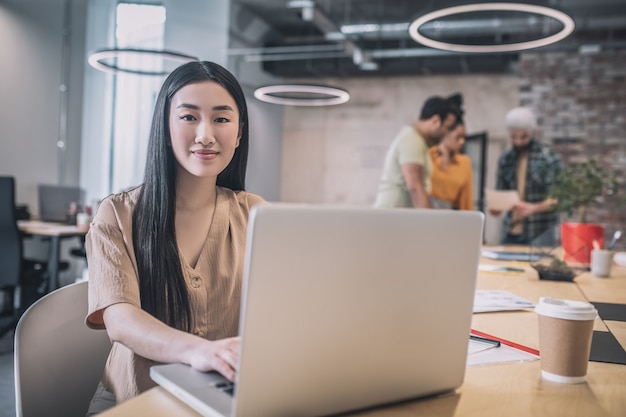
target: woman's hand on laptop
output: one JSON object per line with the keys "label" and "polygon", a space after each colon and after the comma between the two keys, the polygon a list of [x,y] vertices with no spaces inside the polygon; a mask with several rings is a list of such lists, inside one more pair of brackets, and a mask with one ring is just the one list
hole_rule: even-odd
{"label": "woman's hand on laptop", "polygon": [[143,310],[129,303],[116,303],[103,310],[103,320],[108,334],[112,341],[121,343],[137,354],[149,359],[163,363],[185,363],[200,371],[216,371],[222,374],[230,381],[234,382],[238,368],[240,337],[235,337],[212,341],[168,326]]}
{"label": "woman's hand on laptop", "polygon": [[201,343],[198,347],[191,352],[189,363],[191,367],[197,370],[206,372],[211,371],[217,371],[233,383],[236,377],[239,361],[239,352],[240,336],[212,341],[204,340],[205,343]]}

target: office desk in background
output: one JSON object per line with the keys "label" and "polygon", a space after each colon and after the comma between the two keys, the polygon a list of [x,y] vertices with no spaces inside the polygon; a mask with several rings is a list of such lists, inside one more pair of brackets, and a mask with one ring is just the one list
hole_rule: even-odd
{"label": "office desk in background", "polygon": [[47,264],[48,278],[47,292],[51,292],[59,287],[59,281],[60,245],[62,239],[76,237],[81,237],[86,234],[87,229],[60,223],[54,223],[31,220],[18,220],[18,228],[22,233],[32,235],[43,236],[50,239]]}
{"label": "office desk in background", "polygon": [[[596,362],[590,362],[586,382],[582,384],[560,384],[542,380],[540,372],[540,361],[511,363],[468,367],[463,385],[456,392],[437,397],[417,400],[352,414],[349,416],[385,417],[400,416],[459,417],[499,417],[503,416],[532,417],[626,417],[626,365]],[[480,271],[476,289],[491,290],[507,290],[536,303],[541,295],[584,301],[626,304],[626,267],[613,266],[610,278],[596,278],[587,273],[581,275],[573,282],[540,281],[527,263],[509,263],[481,258],[481,262],[512,266],[523,269],[523,273],[511,274],[501,274]],[[473,315],[472,328],[508,340],[539,349],[537,316],[532,309],[521,311],[478,313]],[[156,416],[198,417],[197,413],[160,387],[155,387],[135,398],[103,413],[101,417],[115,417],[145,415]],[[608,321],[597,319],[594,330],[606,332],[610,330],[622,346],[626,348],[626,322]]]}

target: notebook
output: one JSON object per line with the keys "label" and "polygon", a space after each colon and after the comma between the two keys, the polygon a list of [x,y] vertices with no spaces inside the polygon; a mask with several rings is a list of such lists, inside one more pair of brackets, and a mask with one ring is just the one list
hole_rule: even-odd
{"label": "notebook", "polygon": [[53,185],[47,185],[39,184],[38,188],[39,216],[42,221],[53,222],[58,222],[65,223],[67,214],[71,203],[75,203],[81,208],[84,200],[84,194],[80,187]]}
{"label": "notebook", "polygon": [[486,258],[498,260],[514,261],[518,261],[535,262],[548,255],[537,252],[524,252],[516,251],[494,250],[482,250],[482,256]]}
{"label": "notebook", "polygon": [[241,349],[239,373],[233,395],[219,374],[198,372],[183,364],[158,365],[151,368],[152,379],[203,415],[239,417],[324,416],[447,392],[460,386],[464,377],[477,271],[482,239],[483,215],[479,212],[441,210],[385,209],[277,204],[256,205],[251,211],[245,256],[243,293],[240,320]]}

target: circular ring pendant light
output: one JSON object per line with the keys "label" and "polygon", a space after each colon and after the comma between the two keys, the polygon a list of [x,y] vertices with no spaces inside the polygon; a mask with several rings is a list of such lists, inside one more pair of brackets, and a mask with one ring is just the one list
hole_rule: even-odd
{"label": "circular ring pendant light", "polygon": [[[477,53],[510,52],[525,50],[545,46],[559,41],[567,37],[573,32],[575,25],[573,19],[565,13],[548,7],[519,3],[477,3],[472,4],[450,7],[434,11],[421,16],[413,21],[409,27],[409,34],[412,39],[424,45],[443,50],[458,52]],[[460,44],[440,41],[424,36],[419,29],[425,24],[434,20],[463,13],[480,12],[485,11],[503,11],[522,12],[534,14],[555,19],[563,25],[562,29],[555,34],[539,39],[528,41],[506,44],[480,45]]]}
{"label": "circular ring pendant light", "polygon": [[[347,91],[334,87],[314,85],[282,84],[262,87],[255,90],[254,95],[259,100],[270,103],[277,104],[299,106],[326,106],[342,104],[346,102],[351,98]],[[308,96],[295,96],[298,94],[308,94]]]}
{"label": "circular ring pendant light", "polygon": [[93,67],[99,70],[107,72],[116,73],[120,72],[140,75],[159,76],[168,75],[171,71],[163,69],[159,69],[151,70],[123,67],[105,62],[106,59],[121,58],[159,58],[165,61],[172,61],[178,64],[199,60],[195,57],[171,51],[163,50],[134,49],[128,48],[122,48],[120,49],[106,49],[94,52],[88,57],[88,63]]}

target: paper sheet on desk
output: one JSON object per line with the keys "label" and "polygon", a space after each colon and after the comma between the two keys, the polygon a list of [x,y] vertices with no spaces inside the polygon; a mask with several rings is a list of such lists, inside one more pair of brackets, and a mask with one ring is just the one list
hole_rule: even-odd
{"label": "paper sheet on desk", "polygon": [[471,366],[517,362],[538,360],[540,358],[535,355],[513,347],[502,344],[498,347],[487,345],[483,343],[470,340],[468,347],[467,366]]}
{"label": "paper sheet on desk", "polygon": [[477,313],[519,310],[535,307],[533,303],[508,291],[500,290],[476,290],[474,299],[473,312]]}
{"label": "paper sheet on desk", "polygon": [[489,264],[484,264],[480,263],[478,270],[481,272],[492,272],[502,274],[506,274],[510,273],[517,274],[525,272],[525,270],[521,268],[512,267],[504,266]]}
{"label": "paper sheet on desk", "polygon": [[503,190],[485,189],[485,195],[487,202],[487,206],[489,210],[506,211],[511,210],[513,206],[519,202],[519,196],[517,190]]}
{"label": "paper sheet on desk", "polygon": [[481,256],[487,258],[497,260],[513,261],[530,262],[534,262],[539,260],[546,255],[536,252],[533,253],[520,251],[510,251],[490,249],[482,249]]}

